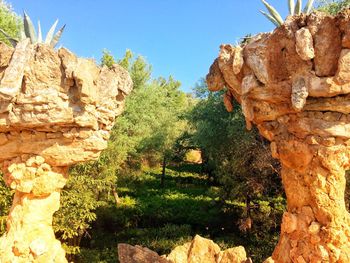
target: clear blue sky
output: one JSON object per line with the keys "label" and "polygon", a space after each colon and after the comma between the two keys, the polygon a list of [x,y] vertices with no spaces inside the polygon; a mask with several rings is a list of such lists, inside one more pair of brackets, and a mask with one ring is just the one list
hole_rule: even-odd
{"label": "clear blue sky", "polygon": [[[82,57],[93,57],[99,62],[103,48],[109,49],[116,58],[122,57],[126,49],[130,49],[135,53],[144,56],[152,66],[154,77],[171,75],[182,83],[182,90],[189,91],[199,79],[207,74],[210,65],[218,53],[220,43],[235,43],[245,34],[270,31],[275,27],[257,11],[265,8],[260,0],[62,0],[58,1],[50,0],[8,0],[16,12],[21,14],[25,9],[35,23],[40,18],[44,35],[56,18],[60,19],[59,25],[67,24],[66,30],[61,40],[61,44]],[[277,8],[285,18],[287,11],[287,0],[270,0],[269,2]]]}

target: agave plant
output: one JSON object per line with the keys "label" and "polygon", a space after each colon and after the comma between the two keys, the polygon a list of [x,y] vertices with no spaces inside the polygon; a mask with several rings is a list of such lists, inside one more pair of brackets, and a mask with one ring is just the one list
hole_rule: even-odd
{"label": "agave plant", "polygon": [[65,25],[61,28],[55,33],[55,30],[58,23],[57,19],[54,24],[51,27],[46,36],[45,40],[43,40],[41,29],[40,21],[38,21],[38,32],[37,34],[34,26],[29,16],[24,11],[23,20],[23,27],[20,32],[19,38],[13,38],[2,29],[0,27],[0,32],[9,40],[11,44],[15,47],[18,42],[26,38],[30,38],[31,43],[33,44],[40,43],[44,43],[49,45],[54,48],[57,44],[65,28]]}
{"label": "agave plant", "polygon": [[[282,25],[284,21],[281,16],[276,10],[274,7],[269,4],[266,0],[262,0],[263,3],[266,7],[269,13],[260,10],[261,13],[269,20],[278,27]],[[288,0],[289,14],[292,15],[300,15],[302,12],[302,0],[296,0],[296,4],[294,0]],[[303,10],[303,13],[309,14],[311,11],[313,6],[314,0],[308,0],[307,4],[306,5]]]}

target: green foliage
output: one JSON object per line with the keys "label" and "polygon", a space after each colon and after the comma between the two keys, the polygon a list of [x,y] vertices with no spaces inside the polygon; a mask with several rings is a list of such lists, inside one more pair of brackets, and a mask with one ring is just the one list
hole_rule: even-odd
{"label": "green foliage", "polygon": [[345,8],[349,8],[350,4],[350,0],[318,0],[318,5],[317,9],[324,12],[328,13],[332,15],[335,15]]}
{"label": "green foliage", "polygon": [[3,176],[4,175],[0,174],[0,221],[0,235],[1,235],[5,232],[6,228],[6,221],[9,210],[11,206],[13,195],[13,191],[10,190],[9,187],[6,186],[4,180],[3,181]]}
{"label": "green foliage", "polygon": [[97,263],[113,263],[118,262],[117,257],[117,249],[113,247],[113,248],[93,249],[89,249],[83,248],[78,256],[75,262],[78,263],[85,263],[87,262],[92,263],[96,262]]}
{"label": "green foliage", "polygon": [[[184,130],[186,122],[182,116],[189,106],[188,98],[179,88],[181,84],[171,77],[167,80],[162,78],[151,80],[151,68],[141,56],[135,57],[129,49],[123,58],[117,62],[128,70],[134,83],[134,89],[132,93],[126,100],[126,107],[123,115],[118,117],[109,141],[108,147],[97,161],[75,166],[70,170],[70,178],[62,193],[61,208],[55,215],[54,226],[56,233],[65,244],[67,253],[73,255],[79,253],[79,246],[84,237],[89,235],[91,225],[96,219],[96,211],[106,211],[105,215],[113,226],[114,217],[125,219],[125,215],[121,215],[111,207],[114,216],[108,216],[109,205],[121,202],[115,195],[117,178],[139,169],[139,164],[146,159],[152,159],[158,162],[164,155],[172,153],[172,148],[177,138]],[[110,53],[105,50],[100,63],[111,68],[116,61]],[[129,218],[130,222],[119,222],[118,225],[127,225],[135,221]],[[124,206],[128,201],[132,203],[133,199],[123,198]],[[124,212],[131,211],[128,205]],[[137,214],[133,208],[132,212]]]}
{"label": "green foliage", "polygon": [[126,175],[118,179],[118,190],[120,197],[120,201],[117,206],[112,203],[105,207],[98,208],[96,213],[98,218],[90,231],[91,239],[87,245],[92,251],[81,250],[86,260],[91,256],[90,262],[112,262],[112,258],[106,261],[107,251],[114,251],[117,243],[128,243],[132,245],[142,245],[162,254],[168,253],[175,247],[191,240],[195,234],[210,238],[216,242],[223,248],[228,248],[240,245],[244,245],[255,262],[261,262],[270,255],[277,242],[279,225],[285,206],[284,198],[276,197],[261,197],[252,203],[253,228],[248,232],[242,233],[238,230],[240,219],[244,219],[245,203],[227,200],[223,202],[220,198],[220,185],[216,186],[211,185],[208,177],[199,173],[200,165],[188,165],[172,166],[167,170],[168,182],[164,188],[159,188],[159,169],[146,169],[142,173]]}
{"label": "green foliage", "polygon": [[6,34],[7,36],[3,35],[5,34],[0,34],[0,41],[4,42],[9,45],[11,44],[11,39],[17,37],[20,31],[21,27],[21,20],[19,16],[15,13],[13,12],[12,7],[3,0],[1,0],[0,3],[0,31]]}
{"label": "green foliage", "polygon": [[109,203],[115,201],[112,194],[115,186],[115,167],[113,162],[110,162],[110,157],[107,149],[101,156],[98,161],[88,163],[74,166],[70,171],[69,179],[61,195],[61,208],[54,214],[53,226],[57,237],[64,243],[67,254],[70,259],[80,252],[79,248],[82,238],[89,235],[90,224],[96,220],[96,209]]}
{"label": "green foliage", "polygon": [[95,224],[92,230],[92,239],[89,244],[93,249],[102,248],[108,246],[114,246],[118,243],[124,242],[135,245],[142,245],[151,248],[161,254],[168,253],[176,246],[184,243],[192,239],[194,233],[204,231],[203,236],[206,231],[206,226],[212,228],[213,224],[218,224],[220,209],[214,200],[218,198],[217,192],[210,190],[212,188],[206,185],[207,179],[201,175],[190,171],[199,169],[191,167],[191,169],[179,170],[171,165],[171,169],[167,169],[168,181],[165,188],[159,188],[159,169],[147,169],[140,174],[135,175],[131,174],[120,177],[118,181],[118,191],[120,196],[120,201],[117,206],[110,204],[108,208],[104,207],[97,210],[97,214],[99,219]]}
{"label": "green foliage", "polygon": [[103,55],[101,59],[101,63],[102,67],[104,65],[111,69],[114,64],[116,64],[116,62],[110,51],[109,51],[105,49],[104,51],[103,49]]}
{"label": "green foliage", "polygon": [[[265,0],[261,0],[262,2],[265,6],[269,13],[260,10],[261,13],[269,20],[278,27],[279,26],[281,26],[284,22],[284,21],[281,16],[275,8],[266,1]],[[300,15],[302,12],[302,0],[296,0],[297,1],[295,4],[295,0],[289,0],[288,0],[288,4],[289,14],[292,15]],[[303,13],[308,14],[310,13],[313,7],[314,0],[308,0],[308,1],[304,8]]]}
{"label": "green foliage", "polygon": [[[283,20],[281,16],[276,10],[274,7],[269,4],[264,0],[262,0],[263,3],[267,9],[270,14],[270,16],[269,16],[271,20],[275,22],[274,24],[281,25],[283,24]],[[263,14],[265,14],[264,12]]]}
{"label": "green foliage", "polygon": [[111,146],[116,154],[120,157],[120,161],[123,162],[128,159],[128,163],[131,164],[138,160],[152,159],[158,161],[167,155],[171,154],[173,146],[176,140],[186,128],[186,122],[182,117],[191,105],[191,101],[180,89],[180,83],[171,77],[168,80],[161,78],[150,80],[151,68],[140,55],[136,60],[131,52],[127,51],[124,58],[118,62],[128,69],[135,85],[132,94],[126,100],[126,107],[122,116],[118,117],[111,139]]}
{"label": "green foliage", "polygon": [[[6,28],[0,27],[0,31],[9,42],[15,47],[18,41],[22,40],[26,38],[30,38],[31,43],[34,44],[39,43],[43,43],[42,39],[41,26],[39,21],[38,24],[38,36],[37,34],[34,26],[29,16],[24,11],[23,18],[23,30],[21,26],[19,36],[16,37],[11,35],[10,33],[6,31]],[[47,44],[54,48],[57,44],[65,28],[65,25],[61,28],[54,35],[58,21],[57,19],[50,29],[47,35],[45,40],[45,44]]]}
{"label": "green foliage", "polygon": [[[220,194],[220,200],[225,204],[223,208],[226,214],[230,214],[234,218],[239,229],[249,242],[244,242],[244,246],[255,248],[256,253],[256,247],[265,247],[266,251],[260,251],[253,257],[257,258],[260,252],[267,256],[271,251],[276,239],[272,237],[278,232],[280,219],[285,208],[281,184],[278,173],[279,165],[271,156],[268,143],[254,130],[250,132],[246,131],[244,117],[239,107],[235,108],[234,112],[228,114],[222,102],[222,96],[224,92],[211,93],[205,90],[206,84],[202,80],[195,89],[195,93],[200,94],[198,102],[189,116],[190,122],[193,126],[193,141],[202,150],[205,171],[211,179],[219,184]],[[272,245],[266,246],[267,240],[274,240]],[[258,262],[264,261],[260,254]],[[277,200],[281,205],[276,206]]]}

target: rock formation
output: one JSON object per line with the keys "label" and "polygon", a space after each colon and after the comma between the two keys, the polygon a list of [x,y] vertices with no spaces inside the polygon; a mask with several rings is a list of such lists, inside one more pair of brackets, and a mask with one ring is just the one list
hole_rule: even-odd
{"label": "rock formation", "polygon": [[251,260],[247,258],[245,250],[242,246],[228,249],[224,251],[221,251],[220,247],[210,239],[203,238],[197,234],[192,241],[184,244],[184,245],[174,248],[168,256],[159,256],[156,252],[140,246],[133,246],[126,244],[118,244],[118,254],[120,263],[251,263]]}
{"label": "rock formation", "polygon": [[6,184],[15,190],[13,204],[7,220],[7,231],[0,239],[0,262],[66,262],[65,253],[55,236],[52,227],[52,215],[59,208],[60,190],[66,185],[68,166],[81,162],[97,159],[101,151],[107,147],[107,141],[116,116],[122,112],[125,96],[131,91],[132,85],[131,78],[125,70],[116,65],[111,70],[106,67],[99,68],[92,60],[79,58],[63,47],[57,51],[44,44],[31,45],[28,39],[19,43],[14,49],[0,42],[0,162]]}
{"label": "rock formation", "polygon": [[[249,130],[252,124],[256,125],[260,133],[271,142],[271,149],[273,156],[281,161],[282,167],[281,175],[287,198],[288,210],[283,217],[280,240],[269,262],[285,263],[294,262],[350,262],[350,218],[345,206],[344,198],[345,184],[345,171],[349,169],[350,159],[350,11],[346,10],[335,17],[317,12],[307,15],[288,17],[284,25],[276,29],[271,33],[260,34],[238,47],[222,44],[219,56],[212,65],[207,80],[209,90],[216,91],[227,87],[227,98],[234,97],[241,106]],[[226,101],[229,111],[232,107],[231,101]]]}

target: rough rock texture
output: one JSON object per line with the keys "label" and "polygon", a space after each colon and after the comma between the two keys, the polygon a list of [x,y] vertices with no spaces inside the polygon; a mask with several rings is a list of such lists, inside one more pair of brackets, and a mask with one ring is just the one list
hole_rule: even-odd
{"label": "rough rock texture", "polygon": [[30,45],[28,39],[19,43],[14,50],[0,42],[0,162],[6,184],[15,190],[13,204],[7,220],[7,231],[0,239],[0,262],[66,262],[64,250],[56,239],[52,227],[52,214],[59,209],[60,191],[66,183],[68,167],[76,163],[97,159],[101,151],[106,148],[108,138],[116,116],[122,112],[125,96],[131,91],[132,81],[127,72],[117,65],[111,70],[105,67],[100,68],[91,60],[79,58],[63,47],[57,51],[44,44]]}
{"label": "rough rock texture", "polygon": [[122,244],[118,244],[118,254],[119,262],[122,263],[172,263],[172,262],[160,256],[155,252],[147,248],[136,245],[137,246],[133,246],[126,244],[120,243]]}
{"label": "rough rock texture", "polygon": [[[248,129],[253,124],[257,126],[261,134],[271,142],[271,149],[273,156],[282,162],[282,178],[287,197],[288,210],[283,217],[280,240],[272,256],[267,262],[287,263],[292,262],[350,262],[350,217],[344,203],[345,179],[345,172],[350,166],[350,32],[350,9],[334,17],[320,13],[290,17],[284,25],[267,34],[261,34],[253,38],[250,42],[239,48],[228,45],[222,45],[218,61],[213,64],[207,77],[209,89],[218,90],[226,86],[231,94],[242,106]],[[239,73],[236,67],[231,66],[236,54],[234,50],[242,50],[244,62]],[[220,63],[224,54],[224,63]]]}
{"label": "rough rock texture", "polygon": [[242,246],[221,251],[218,245],[213,242],[212,240],[204,238],[198,235],[196,235],[192,242],[185,243],[184,245],[176,247],[168,256],[160,256],[155,252],[139,246],[132,246],[125,244],[118,244],[118,254],[120,263],[192,263],[249,263],[252,261],[247,258],[245,250]]}

